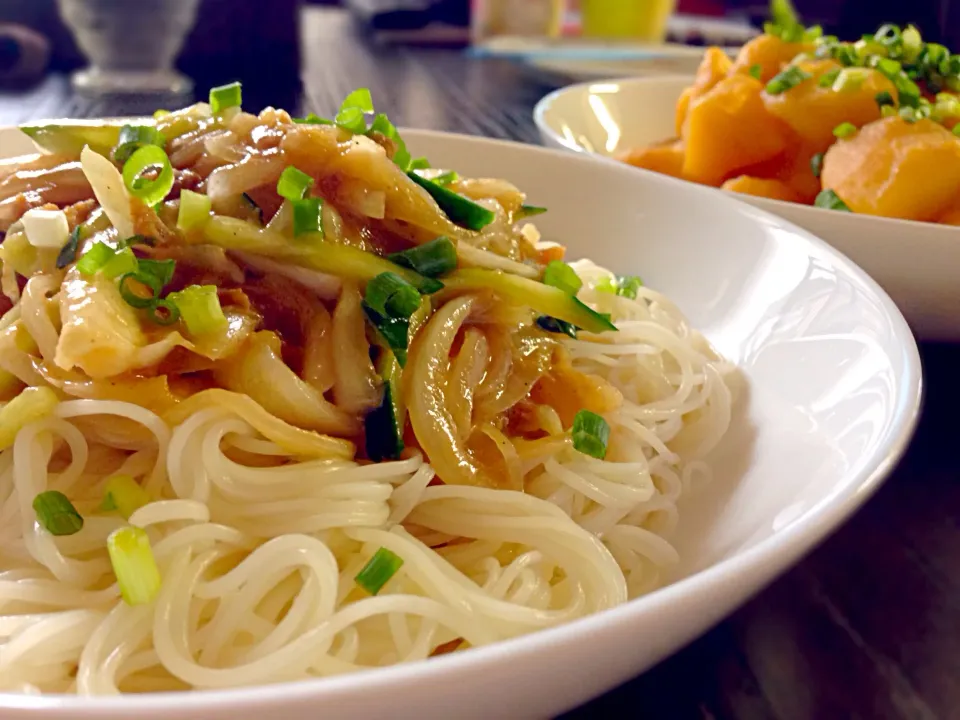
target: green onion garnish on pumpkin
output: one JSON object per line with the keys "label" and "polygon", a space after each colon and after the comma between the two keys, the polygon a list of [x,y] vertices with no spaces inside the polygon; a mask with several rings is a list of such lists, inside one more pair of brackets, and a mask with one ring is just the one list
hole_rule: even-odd
{"label": "green onion garnish on pumpkin", "polygon": [[791,66],[782,71],[777,75],[767,84],[765,89],[768,94],[773,95],[779,95],[793,88],[812,77],[810,73],[797,66]]}

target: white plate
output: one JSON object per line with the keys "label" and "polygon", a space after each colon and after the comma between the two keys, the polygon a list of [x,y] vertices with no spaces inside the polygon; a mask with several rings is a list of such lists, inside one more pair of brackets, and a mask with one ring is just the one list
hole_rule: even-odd
{"label": "white plate", "polygon": [[[960,341],[960,282],[960,227],[848,214],[785,202],[739,195],[742,200],[785,218],[819,236],[850,257],[878,281],[895,300],[920,338]],[[674,118],[676,102],[682,90],[690,84],[690,77],[671,77],[626,79],[575,85],[557,91],[542,99],[535,110],[535,119],[545,145],[608,155],[675,136]]]}
{"label": "white plate", "polygon": [[[550,207],[539,224],[547,237],[568,242],[572,256],[588,255],[618,271],[641,273],[646,283],[667,293],[745,375],[748,398],[739,405],[733,431],[713,458],[716,482],[682,505],[676,544],[684,560],[670,586],[625,605],[565,626],[499,644],[410,665],[322,680],[228,691],[97,699],[0,694],[0,716],[6,720],[105,720],[129,716],[144,720],[243,720],[358,717],[441,718],[548,717],[583,702],[650,667],[720,620],[817,544],[869,497],[903,452],[917,419],[921,380],[918,349],[904,320],[888,297],[863,272],[830,247],[783,220],[703,188],[591,158],[510,143],[427,132],[404,132],[412,151],[469,175],[505,176],[529,191],[530,202]],[[2,155],[24,151],[9,133],[0,137]]]}

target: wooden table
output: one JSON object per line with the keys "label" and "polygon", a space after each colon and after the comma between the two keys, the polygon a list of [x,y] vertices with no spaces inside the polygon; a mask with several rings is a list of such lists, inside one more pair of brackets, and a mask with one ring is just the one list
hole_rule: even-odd
{"label": "wooden table", "polygon": [[[922,348],[926,377],[926,406],[917,436],[900,467],[861,512],[803,562],[726,621],[664,663],[630,683],[568,716],[572,719],[602,717],[818,720],[853,718],[960,718],[960,432],[960,346],[928,345]],[[304,97],[271,99],[271,103],[329,115],[350,89],[368,85],[377,103],[398,124],[537,142],[531,114],[535,102],[554,86],[547,80],[508,63],[470,60],[458,51],[375,47],[356,37],[347,18],[335,11],[307,10],[304,25]],[[31,92],[0,96],[0,125],[42,116],[124,114],[135,110],[120,102],[92,103],[72,97],[65,77],[51,76]],[[257,87],[256,78],[243,78],[248,108],[252,105],[247,86]]]}

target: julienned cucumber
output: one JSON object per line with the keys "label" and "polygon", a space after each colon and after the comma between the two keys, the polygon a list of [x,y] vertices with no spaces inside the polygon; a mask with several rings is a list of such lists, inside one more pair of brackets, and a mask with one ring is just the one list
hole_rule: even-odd
{"label": "julienned cucumber", "polygon": [[375,462],[399,458],[403,448],[403,420],[400,416],[400,410],[398,402],[400,368],[393,354],[388,350],[381,348],[381,376],[384,382],[382,403],[365,417],[365,427],[366,449],[369,459]]}
{"label": "julienned cucumber", "polygon": [[426,179],[413,171],[407,173],[410,178],[428,192],[451,221],[471,230],[478,231],[490,223],[496,218],[494,212],[456,193],[444,186]]}
{"label": "julienned cucumber", "polygon": [[563,320],[589,332],[617,331],[616,327],[609,319],[593,310],[575,297],[562,290],[534,280],[496,270],[467,268],[457,270],[444,276],[445,292],[464,292],[488,290],[519,305],[529,306],[539,314]]}

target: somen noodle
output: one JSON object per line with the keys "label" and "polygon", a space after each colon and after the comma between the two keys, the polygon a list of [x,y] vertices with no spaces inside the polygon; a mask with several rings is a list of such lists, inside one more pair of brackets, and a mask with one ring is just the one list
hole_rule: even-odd
{"label": "somen noodle", "polygon": [[704,460],[731,423],[731,370],[669,300],[632,277],[619,277],[586,261],[566,264],[563,247],[542,241],[529,219],[542,211],[506,180],[466,178],[411,157],[400,135],[363,90],[351,94],[333,120],[268,109],[255,116],[239,109],[239,85],[212,90],[210,101],[133,125],[55,125],[27,128],[44,152],[0,173],[0,213],[3,313],[0,325],[0,650],[0,689],[20,692],[104,694],[241,686],[328,675],[426,658],[536,631],[620,604],[656,588],[678,556],[668,539],[678,520],[677,499],[711,473]]}

